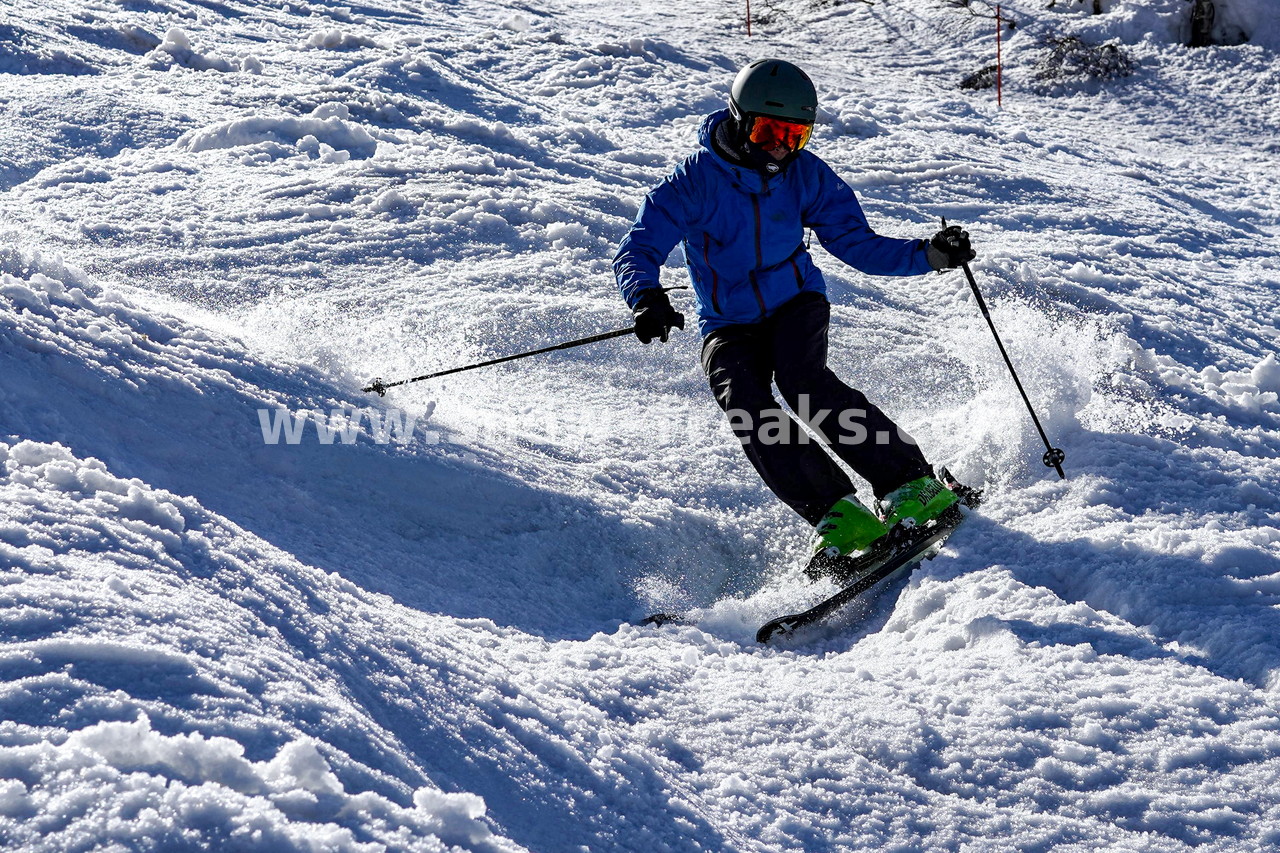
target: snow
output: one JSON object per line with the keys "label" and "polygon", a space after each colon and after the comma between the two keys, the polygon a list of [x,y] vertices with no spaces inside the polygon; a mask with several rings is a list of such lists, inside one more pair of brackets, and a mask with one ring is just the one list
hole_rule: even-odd
{"label": "snow", "polygon": [[[462,850],[1263,850],[1280,842],[1280,303],[1276,22],[1263,0],[1218,1],[1219,47],[1186,49],[1190,4],[1175,0],[1006,5],[1004,110],[958,81],[993,61],[995,27],[984,11],[919,0],[834,5],[785,0],[758,10],[750,41],[732,4],[453,3],[13,1],[0,14],[0,822],[0,843],[11,849]],[[642,196],[692,144],[701,116],[721,106],[737,66],[764,54],[793,57],[815,76],[823,104],[813,145],[855,189],[881,232],[926,237],[943,216],[970,229],[980,253],[974,267],[1000,332],[1052,440],[1067,450],[1066,482],[1040,464],[1041,444],[962,278],[868,279],[815,250],[831,284],[833,363],[989,500],[930,562],[829,625],[763,649],[754,628],[820,594],[799,576],[806,531],[756,480],[705,388],[693,334],[645,348],[626,338],[366,395],[362,388],[627,325],[608,263]],[[1039,95],[1035,73],[1046,34],[1116,42],[1137,62],[1128,78],[1060,80]],[[643,628],[631,622],[652,611],[690,611],[695,624]],[[678,252],[663,283],[684,284]]]}
{"label": "snow", "polygon": [[[193,152],[235,148],[270,141],[293,145],[303,154],[315,154],[327,148],[328,157],[318,156],[324,162],[344,163],[352,154],[359,157],[371,157],[377,149],[377,140],[364,128],[349,121],[349,111],[345,105],[329,103],[317,107],[308,117],[297,119],[257,117],[226,122],[186,133],[175,142],[177,147]],[[347,156],[336,159],[331,156],[337,149]]]}

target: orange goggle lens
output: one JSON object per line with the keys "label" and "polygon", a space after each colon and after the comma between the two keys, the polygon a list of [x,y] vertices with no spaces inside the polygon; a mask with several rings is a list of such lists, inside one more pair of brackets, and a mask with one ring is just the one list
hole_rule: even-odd
{"label": "orange goggle lens", "polygon": [[763,116],[757,116],[752,121],[749,139],[766,151],[771,151],[781,145],[792,151],[798,151],[806,145],[812,132],[812,125],[798,122],[794,122]]}

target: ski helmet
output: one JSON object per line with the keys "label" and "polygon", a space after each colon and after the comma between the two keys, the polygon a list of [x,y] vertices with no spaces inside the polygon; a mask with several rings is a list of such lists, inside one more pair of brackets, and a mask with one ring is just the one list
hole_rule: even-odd
{"label": "ski helmet", "polygon": [[816,117],[817,95],[814,85],[808,76],[794,64],[780,59],[764,59],[755,61],[742,68],[732,84],[729,101],[729,108],[734,118],[740,121],[749,116],[768,116],[796,122],[813,123]]}

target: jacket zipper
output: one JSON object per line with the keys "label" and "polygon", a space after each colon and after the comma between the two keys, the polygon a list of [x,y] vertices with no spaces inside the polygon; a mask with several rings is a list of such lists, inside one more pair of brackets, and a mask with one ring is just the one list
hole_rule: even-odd
{"label": "jacket zipper", "polygon": [[755,268],[749,273],[749,279],[759,307],[762,320],[767,315],[767,309],[758,282],[758,272],[763,262],[761,241],[762,237],[761,214],[759,196],[753,193],[751,197],[754,217],[754,242],[756,258]]}
{"label": "jacket zipper", "polygon": [[707,268],[711,273],[712,277],[711,300],[713,309],[718,315],[720,311],[718,301],[718,274],[712,266],[709,259],[709,251],[711,239],[709,233],[704,233],[704,244],[703,248],[704,258],[704,262]]}

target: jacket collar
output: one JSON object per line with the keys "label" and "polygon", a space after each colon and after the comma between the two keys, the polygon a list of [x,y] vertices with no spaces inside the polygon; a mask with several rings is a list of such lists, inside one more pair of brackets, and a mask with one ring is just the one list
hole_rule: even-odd
{"label": "jacket collar", "polygon": [[786,171],[767,181],[759,171],[753,168],[732,163],[716,152],[712,139],[715,128],[729,117],[729,109],[723,109],[707,116],[703,121],[699,131],[699,143],[710,154],[712,162],[727,173],[748,192],[761,193],[767,191],[769,181],[777,181]]}

